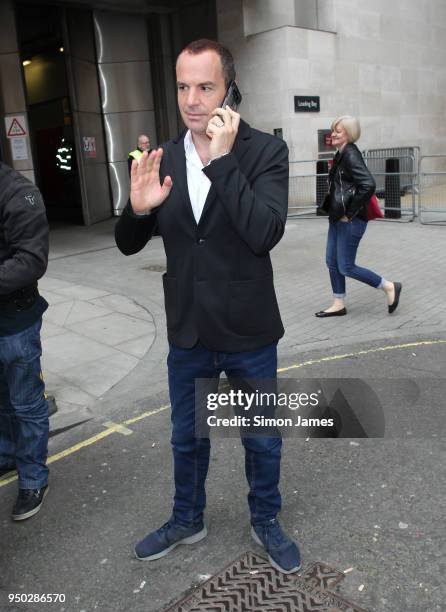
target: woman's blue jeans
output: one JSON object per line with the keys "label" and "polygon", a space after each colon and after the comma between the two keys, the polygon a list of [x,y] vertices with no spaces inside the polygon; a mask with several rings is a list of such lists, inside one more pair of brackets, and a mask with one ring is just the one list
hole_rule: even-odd
{"label": "woman's blue jeans", "polygon": [[7,336],[0,336],[0,466],[16,468],[18,473],[19,489],[39,489],[48,483],[48,470],[46,465],[49,429],[48,406],[44,394],[44,385],[41,375],[41,346],[40,331],[42,320],[40,317],[37,322],[22,332]]}
{"label": "woman's blue jeans", "polygon": [[367,226],[367,222],[355,216],[350,222],[336,221],[329,221],[329,225],[326,254],[326,261],[329,272],[334,297],[340,298],[344,298],[346,294],[346,288],[345,277],[349,277],[377,288],[381,286],[382,278],[369,269],[358,266],[355,262],[357,252],[360,241],[366,230]]}
{"label": "woman's blue jeans", "polygon": [[[277,379],[277,343],[272,344],[255,351],[235,353],[212,352],[199,343],[191,349],[183,349],[171,345],[168,357],[169,390],[172,409],[172,442],[174,465],[175,492],[173,514],[176,521],[181,524],[190,525],[201,521],[206,502],[205,483],[208,470],[210,453],[210,438],[197,438],[195,434],[195,379],[215,379],[214,393],[217,388],[220,374],[223,370],[229,378],[240,379]],[[281,507],[281,499],[279,488],[281,451],[282,441],[280,437],[247,437],[241,439],[245,450],[245,471],[249,486],[248,500],[252,524],[262,523],[275,518]]]}

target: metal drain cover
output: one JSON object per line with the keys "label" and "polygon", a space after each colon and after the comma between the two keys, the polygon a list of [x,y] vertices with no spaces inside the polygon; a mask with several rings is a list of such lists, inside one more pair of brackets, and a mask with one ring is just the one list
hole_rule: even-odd
{"label": "metal drain cover", "polygon": [[217,574],[167,609],[166,612],[314,612],[368,612],[355,604],[349,602],[330,590],[346,577],[342,572],[320,562],[313,563],[307,566],[297,574],[286,575],[278,572],[261,556],[248,551]]}

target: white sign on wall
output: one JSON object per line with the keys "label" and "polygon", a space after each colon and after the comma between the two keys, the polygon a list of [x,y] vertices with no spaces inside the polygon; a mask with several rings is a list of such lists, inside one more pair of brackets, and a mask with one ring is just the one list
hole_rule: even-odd
{"label": "white sign on wall", "polygon": [[13,115],[5,117],[6,136],[9,140],[11,145],[12,159],[15,161],[28,159],[27,134],[28,133],[25,115]]}
{"label": "white sign on wall", "polygon": [[28,160],[28,153],[27,146],[26,137],[16,137],[10,140],[13,160]]}

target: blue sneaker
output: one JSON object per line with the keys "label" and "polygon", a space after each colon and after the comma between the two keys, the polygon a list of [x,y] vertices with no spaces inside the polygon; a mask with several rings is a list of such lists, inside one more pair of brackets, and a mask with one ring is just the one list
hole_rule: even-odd
{"label": "blue sneaker", "polygon": [[301,562],[299,548],[283,531],[277,519],[273,519],[268,522],[252,526],[251,530],[251,534],[255,542],[264,548],[268,554],[269,561],[273,567],[282,573],[289,574],[299,571],[301,567]]}
{"label": "blue sneaker", "polygon": [[206,527],[202,521],[194,526],[188,527],[183,526],[175,522],[172,516],[170,520],[159,529],[150,533],[135,546],[135,555],[140,560],[155,560],[163,557],[180,544],[193,544],[200,541],[207,536],[207,531]]}

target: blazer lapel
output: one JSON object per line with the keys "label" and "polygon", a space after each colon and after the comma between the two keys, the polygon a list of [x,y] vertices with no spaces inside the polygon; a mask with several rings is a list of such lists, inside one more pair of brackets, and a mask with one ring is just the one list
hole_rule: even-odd
{"label": "blazer lapel", "polygon": [[185,207],[188,211],[188,215],[196,227],[196,223],[191,204],[189,194],[187,179],[186,160],[184,146],[184,137],[186,132],[183,132],[174,140],[175,146],[172,150],[172,159],[171,159],[173,171],[172,179],[174,184],[176,184],[185,203]]}
{"label": "blazer lapel", "polygon": [[242,159],[249,149],[250,142],[251,136],[251,129],[249,125],[242,120],[240,122],[238,134],[233,148],[233,152],[237,159],[240,164]]}
{"label": "blazer lapel", "polygon": [[211,182],[211,186],[210,188],[203,208],[202,213],[199,220],[199,224],[201,224],[208,210],[215,200],[217,195],[216,190],[213,184]]}

